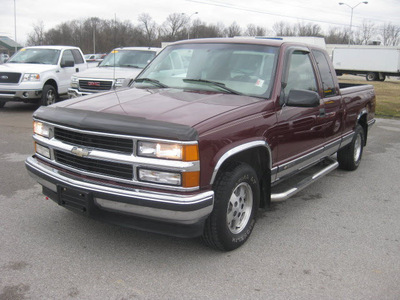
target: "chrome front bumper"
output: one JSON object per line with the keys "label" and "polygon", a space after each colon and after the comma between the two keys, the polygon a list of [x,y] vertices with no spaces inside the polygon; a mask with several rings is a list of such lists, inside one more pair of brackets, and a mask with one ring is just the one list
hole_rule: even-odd
{"label": "chrome front bumper", "polygon": [[[140,189],[128,188],[121,188],[104,184],[103,185],[70,177],[56,169],[42,163],[34,157],[28,157],[25,163],[28,173],[52,195],[52,199],[61,205],[61,195],[60,188],[78,191],[90,196],[88,198],[94,211],[110,212],[164,222],[186,225],[201,223],[211,212],[213,208],[214,196],[214,191],[201,192],[194,194],[174,194],[170,192],[154,192]],[[87,215],[91,216],[90,211]]]}
{"label": "chrome front bumper", "polygon": [[68,97],[69,99],[76,98],[82,96],[94,94],[90,92],[81,92],[78,90],[73,88],[69,88],[68,91]]}

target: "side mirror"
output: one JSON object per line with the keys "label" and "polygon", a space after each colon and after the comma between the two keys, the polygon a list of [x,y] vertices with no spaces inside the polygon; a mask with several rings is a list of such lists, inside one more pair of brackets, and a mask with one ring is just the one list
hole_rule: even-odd
{"label": "side mirror", "polygon": [[298,90],[292,89],[289,93],[286,103],[287,106],[300,107],[316,107],[320,105],[320,98],[319,94],[313,91],[305,90]]}
{"label": "side mirror", "polygon": [[64,61],[64,63],[61,63],[61,66],[62,68],[67,67],[74,67],[75,63],[74,65],[74,61],[67,60],[68,61]]}

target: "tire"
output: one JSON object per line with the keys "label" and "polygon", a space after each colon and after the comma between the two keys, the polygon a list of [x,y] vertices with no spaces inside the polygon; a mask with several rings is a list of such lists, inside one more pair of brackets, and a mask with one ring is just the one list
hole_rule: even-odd
{"label": "tire", "polygon": [[6,102],[0,101],[0,108],[3,108]]}
{"label": "tire", "polygon": [[382,75],[379,77],[379,81],[383,82],[384,80],[385,82],[386,76],[387,75]]}
{"label": "tire", "polygon": [[57,97],[57,92],[55,88],[51,85],[45,85],[43,89],[41,99],[41,103],[39,103],[43,106],[47,106],[56,103]]}
{"label": "tire", "polygon": [[366,74],[366,80],[369,81],[376,81],[378,77],[377,73],[371,72],[370,72]]}
{"label": "tire", "polygon": [[233,250],[239,247],[245,243],[249,237],[255,225],[257,212],[260,201],[260,189],[258,177],[253,169],[249,165],[242,163],[232,162],[219,174],[215,182],[214,187],[215,195],[213,211],[205,222],[203,237],[205,244],[213,248],[225,251]]}
{"label": "tire", "polygon": [[339,168],[345,170],[352,171],[357,169],[361,161],[364,146],[365,142],[365,135],[363,127],[361,125],[357,125],[355,130],[355,134],[351,143],[345,147],[339,150],[337,154],[337,158],[339,163]]}

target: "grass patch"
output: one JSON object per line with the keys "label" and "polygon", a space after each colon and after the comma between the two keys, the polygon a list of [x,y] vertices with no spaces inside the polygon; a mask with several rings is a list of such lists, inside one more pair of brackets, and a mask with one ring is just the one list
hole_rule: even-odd
{"label": "grass patch", "polygon": [[338,76],[339,82],[346,83],[366,84],[370,84],[374,86],[376,94],[376,113],[375,111],[377,117],[383,117],[400,118],[400,81],[394,78],[388,79],[382,82],[378,81],[367,81],[361,77],[353,76],[349,76]]}

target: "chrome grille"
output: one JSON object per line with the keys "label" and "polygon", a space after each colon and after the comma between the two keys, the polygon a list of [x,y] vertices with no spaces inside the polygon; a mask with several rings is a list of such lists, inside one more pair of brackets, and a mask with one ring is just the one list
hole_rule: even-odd
{"label": "chrome grille", "polygon": [[4,72],[0,72],[0,83],[18,83],[21,77],[21,73]]}
{"label": "chrome grille", "polygon": [[112,86],[112,81],[100,80],[79,80],[79,85],[80,89],[84,90],[93,91],[104,91],[111,90]]}
{"label": "chrome grille", "polygon": [[128,164],[119,163],[87,158],[80,157],[57,150],[55,150],[54,153],[56,162],[82,171],[94,173],[101,175],[109,176],[129,180],[133,180],[133,166]]}
{"label": "chrome grille", "polygon": [[109,150],[121,153],[132,154],[133,152],[133,140],[129,139],[120,138],[88,134],[67,130],[61,128],[55,127],[54,130],[54,137],[57,139],[69,144],[82,146],[92,148],[104,150]]}

